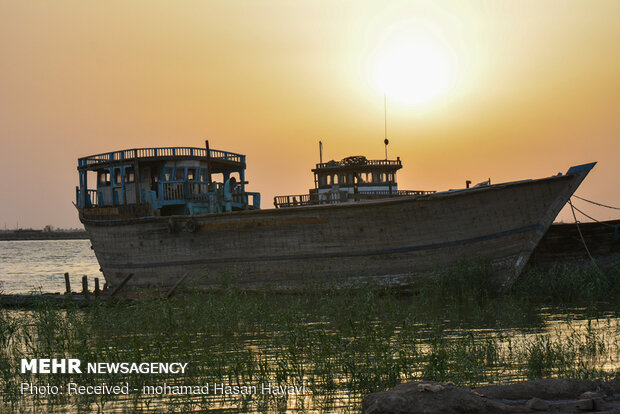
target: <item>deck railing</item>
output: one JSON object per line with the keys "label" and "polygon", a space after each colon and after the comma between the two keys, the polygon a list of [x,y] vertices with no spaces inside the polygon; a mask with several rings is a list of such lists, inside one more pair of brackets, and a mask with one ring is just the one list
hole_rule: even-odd
{"label": "deck railing", "polygon": [[318,204],[318,199],[315,199],[308,194],[301,195],[292,195],[278,196],[274,197],[274,204],[276,208],[300,206],[314,204]]}
{"label": "deck railing", "polygon": [[436,191],[412,190],[395,190],[391,192],[388,190],[378,190],[374,191],[359,191],[358,193],[359,195],[378,196],[401,196],[422,195],[426,195],[435,193]]}
{"label": "deck railing", "polygon": [[316,163],[316,169],[331,168],[353,167],[358,166],[402,166],[401,160],[369,160],[363,159],[355,162],[348,160],[335,161],[331,161],[324,163]]}
{"label": "deck railing", "polygon": [[178,183],[163,183],[163,200],[185,200],[185,194],[184,183],[180,182]]}
{"label": "deck railing", "polygon": [[98,194],[97,190],[91,189],[93,190],[87,190],[88,198],[87,202],[89,206],[97,206],[99,205]]}
{"label": "deck railing", "polygon": [[[123,150],[99,154],[81,158],[78,161],[78,167],[85,167],[120,160],[130,160],[160,157],[207,157],[207,151],[205,148],[185,147],[160,147],[158,148],[142,148]],[[243,163],[245,162],[245,155],[224,151],[210,149],[210,155],[212,159],[229,161]]]}
{"label": "deck railing", "polygon": [[435,193],[437,191],[407,190],[395,190],[391,192],[388,190],[380,190],[376,191],[361,191],[357,193],[353,193],[346,191],[339,191],[323,193],[319,196],[313,194],[276,196],[274,199],[274,206],[277,208],[294,207],[306,205],[325,204],[335,204],[352,200],[356,201],[365,200],[418,195],[426,195]]}

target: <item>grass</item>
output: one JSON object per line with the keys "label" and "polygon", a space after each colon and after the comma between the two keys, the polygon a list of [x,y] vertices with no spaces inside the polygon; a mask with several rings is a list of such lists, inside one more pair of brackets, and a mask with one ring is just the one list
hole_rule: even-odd
{"label": "grass", "polygon": [[[150,410],[178,412],[227,408],[234,412],[284,412],[288,410],[357,412],[363,396],[413,378],[469,384],[479,384],[558,376],[585,378],[602,378],[617,374],[620,350],[619,302],[600,303],[618,295],[618,271],[593,275],[591,270],[553,269],[548,277],[534,271],[526,273],[510,292],[499,295],[488,281],[492,274],[487,263],[464,264],[443,271],[435,282],[415,296],[403,296],[381,287],[335,291],[311,291],[301,295],[249,294],[230,285],[219,293],[191,293],[169,300],[154,298],[131,303],[99,303],[90,307],[61,309],[45,303],[29,312],[0,309],[0,408],[17,412],[50,411],[92,411],[145,412]],[[166,383],[189,385],[220,383],[243,386],[269,383],[281,385],[306,384],[307,395],[284,398],[267,395],[233,396],[163,396],[132,393],[122,400],[117,396],[24,396],[19,393],[20,382],[48,383],[62,387],[73,381],[81,385],[118,384],[130,383],[132,388]],[[183,375],[32,375],[19,373],[20,358],[46,358],[72,357],[87,362],[189,362],[189,371]],[[594,314],[576,315],[569,305],[583,312],[594,309]]]}
{"label": "grass", "polygon": [[512,288],[512,295],[521,295],[550,302],[585,303],[596,301],[602,301],[615,302],[620,301],[620,265],[603,271],[591,265],[582,267],[563,265],[557,265],[546,271],[535,269],[529,269],[523,273]]}

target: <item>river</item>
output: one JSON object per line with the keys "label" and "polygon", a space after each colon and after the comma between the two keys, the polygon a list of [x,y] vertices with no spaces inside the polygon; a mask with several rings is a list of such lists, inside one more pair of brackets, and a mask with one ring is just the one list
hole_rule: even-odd
{"label": "river", "polygon": [[16,293],[45,292],[49,293],[65,291],[64,273],[69,272],[72,290],[80,290],[82,276],[87,275],[92,284],[93,277],[99,277],[103,283],[103,276],[99,269],[99,265],[91,248],[89,240],[37,240],[35,241],[0,241],[0,292],[5,294]]}

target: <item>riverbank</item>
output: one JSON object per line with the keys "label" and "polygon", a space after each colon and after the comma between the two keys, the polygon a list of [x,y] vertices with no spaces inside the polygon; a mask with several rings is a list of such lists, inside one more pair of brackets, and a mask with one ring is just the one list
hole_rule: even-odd
{"label": "riverbank", "polygon": [[88,236],[85,230],[55,230],[49,231],[29,229],[21,230],[4,230],[0,231],[0,241],[38,240],[75,240],[88,239]]}
{"label": "riverbank", "polygon": [[363,400],[363,414],[423,414],[468,413],[487,414],[547,412],[562,413],[597,412],[620,413],[620,377],[610,381],[593,381],[562,379],[553,379],[530,381],[515,384],[478,387],[457,387],[449,383],[417,381],[401,384],[386,392],[372,393]]}

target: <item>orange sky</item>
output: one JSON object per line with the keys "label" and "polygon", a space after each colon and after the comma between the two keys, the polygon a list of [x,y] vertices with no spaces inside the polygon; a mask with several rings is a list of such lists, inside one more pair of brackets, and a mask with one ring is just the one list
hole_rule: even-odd
{"label": "orange sky", "polygon": [[[318,160],[318,139],[323,140],[325,160],[360,154],[382,159],[384,127],[383,92],[372,78],[373,61],[403,28],[424,28],[448,51],[454,74],[449,90],[426,104],[410,105],[388,99],[389,155],[403,159],[404,167],[399,174],[399,189],[438,189],[461,188],[467,178],[476,183],[490,177],[493,182],[549,176],[578,163],[600,162],[576,194],[620,207],[620,1],[417,2],[413,1],[110,1],[0,1],[0,225],[10,227],[79,226],[78,214],[71,204],[77,182],[77,157],[125,148],[157,146],[202,146],[208,137],[212,147],[247,154],[250,189],[263,193],[263,207],[271,207],[274,194],[303,194],[313,185],[310,170]],[[620,217],[620,213],[576,203],[599,220]],[[566,210],[559,219],[570,220]]]}

